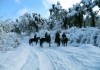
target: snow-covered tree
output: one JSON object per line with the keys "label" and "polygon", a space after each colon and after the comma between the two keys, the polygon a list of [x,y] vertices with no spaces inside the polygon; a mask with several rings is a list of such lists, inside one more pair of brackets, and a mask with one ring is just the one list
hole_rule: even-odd
{"label": "snow-covered tree", "polygon": [[12,32],[10,31],[14,29],[14,23],[15,25],[14,21],[10,20],[12,19],[6,19],[8,20],[4,20],[0,21],[0,27],[6,32]]}
{"label": "snow-covered tree", "polygon": [[69,8],[69,14],[68,12],[67,16],[71,22],[69,24],[71,28],[71,26],[82,27],[83,23],[83,17],[84,11],[81,5],[77,3],[78,4],[73,5],[73,7],[71,8]]}
{"label": "snow-covered tree", "polygon": [[99,7],[99,0],[82,0],[81,3],[82,5],[83,3],[83,9],[85,9],[85,10],[91,18],[91,22],[92,21],[90,25],[90,26],[95,27],[96,25],[96,14],[98,14],[94,12],[93,9],[97,4]]}
{"label": "snow-covered tree", "polygon": [[100,7],[100,0],[95,0],[93,1],[94,5],[98,5],[96,6]]}
{"label": "snow-covered tree", "polygon": [[25,13],[25,14],[19,17],[20,18],[16,20],[16,24],[13,26],[15,27],[14,31],[18,33],[24,32],[28,34],[31,34],[33,32],[38,32],[43,26],[46,20],[41,17],[40,14],[34,13],[32,13],[32,15],[28,13]]}
{"label": "snow-covered tree", "polygon": [[67,20],[66,15],[67,17],[67,12],[64,8],[63,10],[62,7],[58,1],[57,4],[52,4],[52,7],[53,8],[49,9],[50,14],[49,19],[48,21],[50,22],[48,22],[49,24],[50,29],[56,29],[56,27],[61,28],[62,28],[66,29],[67,27]]}

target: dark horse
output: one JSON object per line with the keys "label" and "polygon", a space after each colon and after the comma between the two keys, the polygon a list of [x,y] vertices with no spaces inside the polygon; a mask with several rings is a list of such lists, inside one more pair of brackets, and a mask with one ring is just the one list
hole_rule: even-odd
{"label": "dark horse", "polygon": [[57,47],[60,46],[60,34],[57,32],[55,36],[55,41],[53,42],[57,43]]}
{"label": "dark horse", "polygon": [[29,39],[29,45],[30,45],[34,42],[36,42],[36,46],[37,44],[37,43],[40,38],[41,37],[35,37],[37,38],[33,38]]}
{"label": "dark horse", "polygon": [[51,39],[50,35],[48,35],[44,38],[40,38],[40,47],[43,47],[43,43],[45,42],[49,43],[49,45],[50,47]]}
{"label": "dark horse", "polygon": [[67,45],[65,46],[67,46],[68,38],[66,37],[64,38],[62,38],[61,41],[63,46]]}
{"label": "dark horse", "polygon": [[67,45],[65,46],[67,46],[68,38],[67,38],[65,33],[63,33],[62,36],[61,41],[63,46]]}

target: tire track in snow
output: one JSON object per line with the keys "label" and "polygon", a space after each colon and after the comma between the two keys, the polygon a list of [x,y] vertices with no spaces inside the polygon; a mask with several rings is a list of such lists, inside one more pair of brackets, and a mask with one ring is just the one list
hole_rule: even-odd
{"label": "tire track in snow", "polygon": [[[27,48],[19,47],[12,51],[12,50],[10,54],[4,54],[7,55],[7,57],[5,56],[4,58],[6,57],[6,59],[3,60],[2,62],[0,62],[1,66],[3,67],[3,69],[0,69],[0,70],[20,70],[24,63],[26,62],[28,54],[27,55],[28,51],[27,51]],[[9,56],[9,57],[8,56]],[[23,57],[24,56],[24,57]]]}
{"label": "tire track in snow", "polygon": [[[51,56],[51,59],[54,64],[56,68],[56,70],[72,70],[73,67],[73,70],[78,70],[76,69],[81,70],[78,66],[78,65],[80,62],[76,59],[74,59],[72,55],[67,55],[67,53],[61,50],[58,50],[57,48],[55,49],[47,49],[43,50],[50,56]],[[79,64],[82,66],[83,64]],[[80,67],[82,68],[84,67]]]}
{"label": "tire track in snow", "polygon": [[29,48],[29,52],[27,61],[26,62],[21,69],[22,70],[39,70],[38,64],[39,66],[38,58],[35,53],[34,54],[30,46],[27,48]]}
{"label": "tire track in snow", "polygon": [[[60,48],[56,48],[58,49],[52,49],[58,51],[65,54],[66,56],[70,57],[70,59],[74,64],[75,65],[80,65],[81,67],[85,66],[84,67],[86,66],[82,63],[81,62],[80,60],[76,58],[77,56],[76,55],[82,56],[83,57],[87,57],[82,55],[83,54],[78,53],[74,53],[70,51],[66,51]],[[63,48],[66,49],[68,48]]]}
{"label": "tire track in snow", "polygon": [[69,70],[69,67],[64,67],[67,66],[69,66],[64,63],[65,61],[64,62],[65,58],[63,58],[60,56],[59,55],[58,51],[56,51],[49,49],[44,49],[44,52],[48,54],[47,55],[51,58],[50,59],[54,65],[56,69],[57,70]]}
{"label": "tire track in snow", "polygon": [[55,70],[55,68],[52,63],[50,59],[48,57],[42,50],[44,48],[37,47],[39,48],[34,47],[32,51],[37,55],[39,62],[39,70]]}
{"label": "tire track in snow", "polygon": [[54,70],[56,70],[55,66],[51,59],[50,60],[50,56],[46,53],[44,53],[46,52],[42,50],[44,49],[41,49],[42,51],[48,58],[52,64],[52,65],[54,68]]}
{"label": "tire track in snow", "polygon": [[[68,51],[68,55],[70,53],[70,55],[73,55],[71,56],[72,57],[71,59],[72,59],[73,62],[75,62],[75,63],[78,62],[78,66],[81,67],[82,69],[87,70],[88,69],[88,70],[95,70],[95,68],[98,68],[99,66],[97,64],[100,64],[100,60],[99,59],[100,59],[100,56],[99,56],[100,54],[98,54],[97,52],[96,53],[92,53],[92,54],[89,53],[94,52],[94,51],[83,50],[83,49],[77,48],[75,49],[75,48],[72,51],[66,50],[64,48],[58,48],[58,50],[61,50],[64,51],[67,54]],[[70,47],[69,49],[71,49]],[[77,50],[75,51],[75,50]],[[83,53],[82,53],[83,52]],[[89,60],[90,60],[90,61]],[[92,65],[93,64],[93,65]]]}

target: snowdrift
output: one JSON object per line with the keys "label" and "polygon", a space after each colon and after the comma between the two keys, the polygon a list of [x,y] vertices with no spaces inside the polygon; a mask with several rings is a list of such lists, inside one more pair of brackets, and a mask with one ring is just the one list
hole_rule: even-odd
{"label": "snowdrift", "polygon": [[90,27],[84,28],[80,28],[80,29],[75,27],[71,27],[73,28],[67,30],[66,32],[67,34],[68,39],[69,37],[69,42],[67,43],[72,44],[78,46],[82,44],[92,44],[92,45],[100,47],[100,30],[97,28]]}

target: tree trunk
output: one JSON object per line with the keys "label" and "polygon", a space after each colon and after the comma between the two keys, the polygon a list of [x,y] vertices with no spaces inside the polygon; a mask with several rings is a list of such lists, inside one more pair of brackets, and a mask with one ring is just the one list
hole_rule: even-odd
{"label": "tree trunk", "polygon": [[92,21],[91,24],[92,27],[95,27],[95,16],[92,10],[91,9],[90,13]]}

